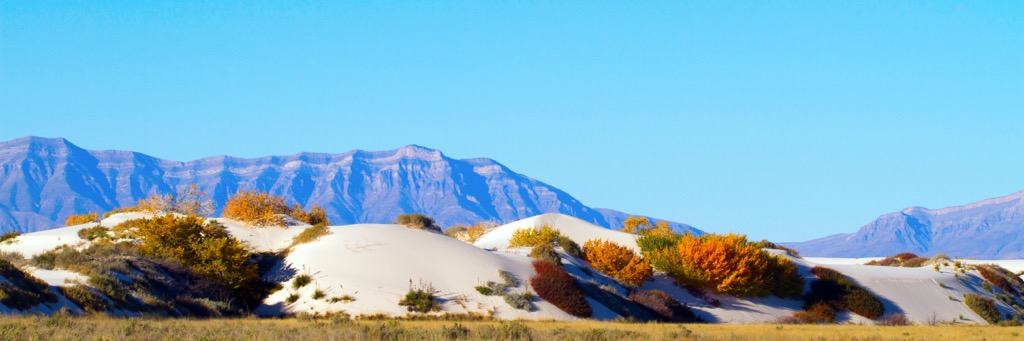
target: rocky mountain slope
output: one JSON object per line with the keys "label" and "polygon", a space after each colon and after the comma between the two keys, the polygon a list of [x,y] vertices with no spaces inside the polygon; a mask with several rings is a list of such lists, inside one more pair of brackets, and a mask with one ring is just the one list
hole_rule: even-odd
{"label": "rocky mountain slope", "polygon": [[914,207],[882,216],[864,226],[857,233],[839,234],[806,242],[789,244],[803,255],[833,257],[855,257],[886,256],[906,251],[922,255],[932,255],[936,253],[945,253],[951,256],[996,259],[1024,258],[1024,190],[1013,194],[966,205],[933,210],[920,207]]}
{"label": "rocky mountain slope", "polygon": [[[164,160],[136,152],[85,150],[61,138],[26,137],[0,143],[0,230],[35,231],[59,226],[70,214],[94,211],[104,212],[117,207],[133,206],[140,199],[155,193],[176,193],[179,188],[193,184],[209,194],[218,209],[237,189],[260,189],[307,207],[314,204],[324,207],[334,224],[387,223],[400,213],[419,212],[433,216],[442,227],[483,221],[506,222],[543,213],[563,213],[606,227],[618,226],[628,215],[614,210],[590,208],[564,191],[511,170],[494,160],[483,158],[461,160],[449,158],[437,150],[411,145],[396,150],[376,152],[357,150],[339,154],[302,153],[288,156],[273,156],[250,159],[220,156],[185,162]],[[674,229],[700,232],[687,225],[672,222]]]}

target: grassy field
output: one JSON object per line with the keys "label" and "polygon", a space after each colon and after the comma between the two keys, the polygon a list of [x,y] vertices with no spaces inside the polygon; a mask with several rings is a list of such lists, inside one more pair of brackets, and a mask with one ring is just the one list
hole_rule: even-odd
{"label": "grassy field", "polygon": [[173,319],[119,319],[104,317],[78,317],[57,316],[53,317],[0,317],[0,340],[304,340],[450,340],[454,339],[521,340],[764,340],[1024,340],[1024,327],[956,326],[911,326],[889,327],[846,325],[760,325],[640,324],[604,322],[460,322],[434,321],[352,321],[345,319],[221,319],[199,320]]}

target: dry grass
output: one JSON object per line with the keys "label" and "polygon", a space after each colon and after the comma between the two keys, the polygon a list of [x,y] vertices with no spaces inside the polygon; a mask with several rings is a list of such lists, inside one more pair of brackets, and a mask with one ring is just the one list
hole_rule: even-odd
{"label": "dry grass", "polygon": [[609,340],[632,339],[655,340],[687,339],[700,340],[1006,340],[1019,339],[1024,332],[1024,327],[964,326],[904,326],[890,327],[846,325],[719,325],[697,324],[637,324],[606,322],[495,322],[447,321],[352,321],[343,318],[307,319],[258,319],[254,318],[193,320],[183,319],[120,319],[97,316],[78,318],[59,315],[54,317],[6,317],[0,320],[0,339],[32,339],[65,340],[97,339],[176,340],[208,339],[223,340],[269,340],[292,339],[337,340],[377,340],[386,339],[445,340],[454,334],[474,339],[511,339],[527,336],[535,340]]}

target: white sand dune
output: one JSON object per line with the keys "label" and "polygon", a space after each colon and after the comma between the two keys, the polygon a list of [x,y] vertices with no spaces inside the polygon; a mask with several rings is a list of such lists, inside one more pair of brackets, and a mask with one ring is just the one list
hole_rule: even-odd
{"label": "white sand dune", "polygon": [[[392,316],[405,316],[409,311],[398,303],[412,285],[418,285],[421,281],[432,284],[437,291],[444,312],[489,314],[492,310],[496,317],[506,319],[522,318],[531,319],[574,319],[545,301],[534,301],[535,311],[528,312],[511,308],[500,296],[484,296],[473,288],[488,281],[500,282],[499,269],[512,273],[521,283],[512,292],[526,291],[526,281],[534,274],[530,259],[525,256],[488,251],[443,235],[394,225],[361,224],[330,227],[331,234],[311,243],[296,246],[286,259],[287,266],[274,272],[269,276],[290,277],[298,273],[307,273],[313,276],[314,283],[295,291],[287,281],[285,289],[271,295],[257,312],[263,314],[340,311],[355,315],[382,314]],[[328,297],[350,295],[357,300],[349,303],[329,303]],[[293,291],[302,297],[296,302],[289,305],[285,300]],[[311,297],[317,288],[323,290],[327,297],[316,301]]]}
{"label": "white sand dune", "polygon": [[554,213],[549,213],[523,219],[494,228],[483,235],[476,241],[475,246],[487,249],[504,249],[508,248],[510,238],[516,230],[530,228],[540,228],[545,225],[550,226],[582,246],[587,240],[596,239],[605,239],[630,248],[639,251],[636,245],[636,235],[607,229],[571,216]]}
{"label": "white sand dune", "polygon": [[311,225],[306,224],[293,220],[291,224],[283,226],[253,227],[241,222],[225,218],[214,219],[223,226],[231,235],[250,247],[253,251],[260,252],[271,252],[281,250],[291,245],[293,238]]}

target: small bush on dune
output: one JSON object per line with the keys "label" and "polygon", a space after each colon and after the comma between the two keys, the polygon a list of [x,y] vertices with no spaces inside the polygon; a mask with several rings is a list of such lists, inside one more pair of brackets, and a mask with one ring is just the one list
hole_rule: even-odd
{"label": "small bush on dune", "polygon": [[578,283],[562,268],[550,262],[540,261],[533,261],[533,267],[537,274],[530,278],[530,284],[541,298],[551,303],[560,309],[569,314],[579,317],[590,317],[592,313],[592,309],[586,301],[582,290]]}
{"label": "small bush on dune", "polygon": [[261,226],[282,225],[284,220],[277,214],[289,214],[291,211],[285,204],[284,198],[255,190],[250,191],[238,190],[226,203],[223,212],[223,217],[243,222],[250,225],[259,227]]}
{"label": "small bush on dune", "polygon": [[488,223],[477,223],[472,226],[457,225],[444,231],[444,233],[450,237],[464,241],[468,243],[475,243],[487,231],[489,226]]}
{"label": "small bush on dune", "polygon": [[58,287],[62,295],[81,308],[86,312],[104,312],[107,308],[107,303],[103,300],[99,294],[88,287],[80,285],[73,285],[69,286]]}
{"label": "small bush on dune", "polygon": [[660,290],[649,290],[645,291],[634,291],[629,294],[628,299],[652,310],[662,317],[665,321],[682,322],[699,322],[700,320],[690,308],[682,304],[676,299]]}
{"label": "small bush on dune", "polygon": [[434,301],[434,295],[436,291],[431,284],[422,281],[417,285],[413,285],[410,279],[410,289],[402,300],[400,300],[399,305],[406,306],[409,311],[422,313],[426,313],[431,311],[440,310],[440,305]]}
{"label": "small bush on dune", "polygon": [[604,240],[588,240],[584,245],[583,249],[584,259],[599,271],[608,275],[627,286],[636,287],[641,285],[652,277],[652,269],[648,261],[636,255],[632,249]]}
{"label": "small bush on dune", "polygon": [[99,216],[97,212],[91,212],[87,214],[74,214],[69,216],[65,221],[65,226],[72,226],[84,224],[89,223],[96,221]]}
{"label": "small bush on dune", "polygon": [[528,311],[532,310],[531,303],[533,296],[531,292],[527,292],[517,294],[511,293],[503,295],[504,300],[511,306],[517,309]]}
{"label": "small bush on dune", "polygon": [[0,260],[0,275],[8,281],[0,283],[0,302],[8,307],[21,310],[25,310],[43,303],[52,303],[57,301],[57,296],[49,291],[49,285],[41,280],[26,273],[11,263],[5,260]]}
{"label": "small bush on dune", "polygon": [[981,296],[976,294],[966,294],[963,301],[969,308],[988,322],[993,324],[998,323],[1001,319],[1000,314],[993,300]]}
{"label": "small bush on dune", "polygon": [[291,246],[295,247],[294,246],[307,243],[314,242],[322,237],[330,234],[330,231],[326,223],[322,222],[307,228],[293,238]]}
{"label": "small bush on dune", "polygon": [[805,297],[806,307],[819,303],[827,304],[838,310],[848,309],[852,312],[870,319],[876,319],[884,315],[884,304],[875,296],[849,278],[835,270],[828,268],[817,266],[811,270],[819,279],[811,282],[811,289]]}
{"label": "small bush on dune", "polygon": [[509,246],[514,247],[534,247],[546,244],[553,244],[560,234],[559,230],[554,229],[547,225],[544,225],[540,228],[528,228],[518,229],[514,231],[509,241]]}
{"label": "small bush on dune", "polygon": [[436,226],[433,218],[419,213],[412,213],[410,214],[405,214],[399,215],[396,219],[397,223],[410,228],[427,230],[440,233],[441,231],[440,227]]}
{"label": "small bush on dune", "polygon": [[154,194],[145,199],[140,199],[137,204],[135,210],[156,214],[161,213],[177,213],[185,215],[203,216],[207,216],[213,212],[213,208],[212,201],[208,199],[203,191],[199,190],[195,183],[190,186],[180,189],[177,195],[170,194],[164,195]]}
{"label": "small bush on dune", "polygon": [[445,235],[455,239],[460,239],[460,237],[464,237],[465,232],[468,230],[468,227],[461,225],[455,225],[457,226],[450,227],[443,232]]}
{"label": "small bush on dune", "polygon": [[10,231],[0,235],[0,244],[5,243],[11,242],[12,241],[19,236],[20,236],[21,233],[17,231]]}
{"label": "small bush on dune", "polygon": [[984,265],[979,265],[976,267],[980,275],[989,283],[1002,290],[1015,296],[1018,296],[1024,293],[1024,281],[1019,276],[1000,266],[992,264],[986,264]]}
{"label": "small bush on dune", "polygon": [[820,302],[809,306],[804,310],[795,312],[792,316],[781,320],[782,323],[801,324],[814,324],[831,323],[835,322],[836,311],[831,305]]}
{"label": "small bush on dune", "polygon": [[309,212],[305,211],[299,204],[294,204],[288,215],[298,220],[310,225],[317,225],[321,224],[326,225],[330,225],[330,222],[326,216],[326,212],[323,208],[313,204]]}
{"label": "small bush on dune", "polygon": [[904,252],[877,261],[873,260],[865,264],[867,265],[890,266],[895,267],[922,267],[931,260],[930,258],[920,257],[914,253]]}
{"label": "small bush on dune", "polygon": [[98,239],[110,239],[110,234],[109,236],[110,229],[107,228],[101,225],[96,225],[96,226],[79,230],[78,236],[84,240],[92,241]]}
{"label": "small bush on dune", "polygon": [[559,234],[555,239],[555,244],[559,247],[563,249],[566,253],[574,257],[583,258],[583,253],[581,248],[576,242],[564,235],[559,233]]}
{"label": "small bush on dune", "polygon": [[903,314],[897,313],[893,314],[888,314],[884,316],[877,320],[877,325],[888,326],[906,326],[911,324],[910,320]]}
{"label": "small bush on dune", "polygon": [[554,247],[550,244],[541,244],[541,245],[533,247],[530,253],[530,257],[538,260],[551,262],[554,264],[561,265],[561,259]]}
{"label": "small bush on dune", "polygon": [[[747,241],[745,236],[732,234],[722,235],[706,234],[698,237],[690,234],[681,235],[677,244],[671,249],[651,253],[653,262],[679,283],[694,289],[710,289],[714,291],[739,297],[764,296],[774,292],[788,295],[795,291],[795,283],[802,283],[802,279],[797,277],[794,265],[784,258],[773,256]],[[794,288],[779,288],[780,283]],[[785,277],[785,281],[778,282],[776,279]]]}
{"label": "small bush on dune", "polygon": [[784,251],[795,257],[799,258],[800,256],[798,252],[794,249],[786,247],[782,245],[764,239],[753,244],[757,247],[764,249],[764,248],[780,250]]}
{"label": "small bush on dune", "polygon": [[312,276],[309,274],[297,274],[293,279],[293,284],[292,282],[293,289],[298,289],[304,287],[312,282]]}

